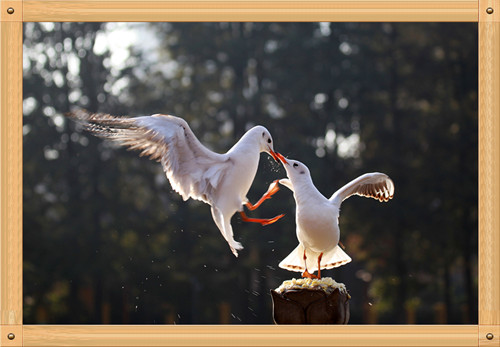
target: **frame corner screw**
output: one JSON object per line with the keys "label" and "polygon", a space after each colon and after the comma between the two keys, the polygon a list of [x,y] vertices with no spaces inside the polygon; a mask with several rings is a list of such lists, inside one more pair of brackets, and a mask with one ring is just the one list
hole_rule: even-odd
{"label": "frame corner screw", "polygon": [[9,340],[13,340],[15,338],[15,334],[13,333],[9,333],[7,336],[7,337]]}
{"label": "frame corner screw", "polygon": [[7,9],[7,13],[9,14],[13,14],[15,12],[14,8],[10,7]]}
{"label": "frame corner screw", "polygon": [[486,337],[488,340],[492,340],[494,337],[495,336],[491,333],[487,333],[486,336]]}
{"label": "frame corner screw", "polygon": [[491,7],[489,7],[486,9],[486,13],[488,14],[492,14],[494,11],[495,10]]}

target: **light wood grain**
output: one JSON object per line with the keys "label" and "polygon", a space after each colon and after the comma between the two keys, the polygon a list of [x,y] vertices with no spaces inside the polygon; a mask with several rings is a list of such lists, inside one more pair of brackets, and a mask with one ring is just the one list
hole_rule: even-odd
{"label": "light wood grain", "polygon": [[42,1],[26,0],[23,5],[24,9],[23,17],[25,21],[201,21],[260,21],[421,21],[478,21],[478,2],[469,0],[453,1],[397,1],[341,1],[337,0],[323,1],[232,1],[228,0],[210,1],[129,1],[97,1],[93,0],[53,1]]}
{"label": "light wood grain", "polygon": [[[2,22],[5,21],[22,21],[22,0],[1,0],[0,3],[0,18]],[[8,8],[13,8],[15,13],[9,14],[7,11]]]}
{"label": "light wood grain", "polygon": [[[481,2],[479,29],[479,157],[479,296],[479,323],[483,325],[500,325],[500,319],[500,180],[500,0]],[[491,15],[487,14],[485,9],[490,6],[497,10]],[[496,339],[500,347],[500,339]]]}
{"label": "light wood grain", "polygon": [[[479,345],[482,347],[496,347],[500,346],[500,325],[481,325],[479,328]],[[488,333],[493,335],[493,337],[491,340],[487,338]]]}
{"label": "light wood grain", "polygon": [[356,346],[478,346],[477,326],[368,326],[311,326],[307,327],[287,326],[129,326],[52,326],[24,325],[24,346],[94,346],[109,345],[132,346],[276,346]]}
{"label": "light wood grain", "polygon": [[[14,347],[23,346],[23,325],[0,325],[0,346],[5,347]],[[9,334],[14,334],[14,338],[9,340]]]}
{"label": "light wood grain", "polygon": [[1,114],[0,123],[0,179],[1,183],[0,216],[0,305],[0,324],[22,324],[22,184],[22,64],[22,22],[0,22],[0,29],[1,42],[0,47],[0,110]]}

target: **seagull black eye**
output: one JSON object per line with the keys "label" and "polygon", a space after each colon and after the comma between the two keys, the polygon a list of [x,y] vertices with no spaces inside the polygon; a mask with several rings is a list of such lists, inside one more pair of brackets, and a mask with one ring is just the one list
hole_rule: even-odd
{"label": "seagull black eye", "polygon": [[298,165],[299,164],[295,163],[294,162],[293,167],[298,167]]}
{"label": "seagull black eye", "polygon": [[262,135],[263,138],[265,136],[265,132],[263,132]]}
{"label": "seagull black eye", "polygon": [[271,143],[272,142],[271,139],[267,139],[269,140],[266,142]]}

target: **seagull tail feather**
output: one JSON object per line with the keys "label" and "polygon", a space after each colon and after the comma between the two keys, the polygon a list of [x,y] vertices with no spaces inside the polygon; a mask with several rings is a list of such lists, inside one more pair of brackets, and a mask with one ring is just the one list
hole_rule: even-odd
{"label": "seagull tail feather", "polygon": [[303,272],[305,269],[303,257],[304,248],[302,244],[299,244],[288,256],[279,263],[279,267],[290,271]]}
{"label": "seagull tail feather", "polygon": [[[352,259],[337,245],[334,249],[323,254],[321,261],[321,269],[329,269],[341,266],[350,262]],[[302,244],[299,244],[288,256],[279,263],[279,267],[291,271],[301,272],[305,271],[305,263],[303,258],[304,252],[304,248]],[[311,273],[318,270],[317,259],[321,252],[315,252],[308,250],[306,252],[307,270]]]}

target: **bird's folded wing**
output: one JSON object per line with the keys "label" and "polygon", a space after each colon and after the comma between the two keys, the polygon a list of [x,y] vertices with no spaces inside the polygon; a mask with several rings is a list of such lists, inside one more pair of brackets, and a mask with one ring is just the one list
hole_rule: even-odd
{"label": "bird's folded wing", "polygon": [[103,114],[94,114],[83,111],[76,111],[67,115],[82,122],[85,128],[97,136],[114,141],[133,150],[139,150],[141,157],[145,155],[160,162],[174,190],[178,192],[185,200],[192,198],[210,203],[213,192],[222,180],[227,170],[232,164],[226,155],[215,153],[203,146],[183,119],[167,115],[157,115],[131,118],[125,117],[119,117]]}
{"label": "bird's folded wing", "polygon": [[374,198],[382,202],[385,202],[392,198],[394,194],[394,185],[391,179],[386,174],[374,172],[376,173],[368,173],[360,176],[347,184],[334,193],[329,200],[336,204],[340,204],[344,200],[354,194],[362,196]]}

